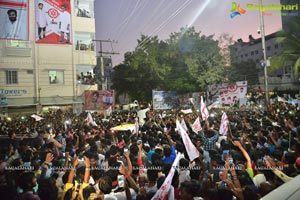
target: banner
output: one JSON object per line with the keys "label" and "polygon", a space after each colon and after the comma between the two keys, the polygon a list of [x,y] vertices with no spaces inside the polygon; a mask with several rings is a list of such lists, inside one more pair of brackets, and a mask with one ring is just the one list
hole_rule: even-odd
{"label": "banner", "polygon": [[202,120],[207,120],[208,116],[209,118],[209,113],[206,106],[206,102],[205,104],[202,96],[201,97],[201,104],[200,102],[201,112]]}
{"label": "banner", "polygon": [[29,5],[28,0],[1,0],[0,3],[0,22],[1,26],[0,31],[0,39],[9,39],[24,40],[28,40],[29,30]]}
{"label": "banner", "polygon": [[152,91],[153,107],[154,110],[163,109],[171,109],[175,107],[176,107],[177,101],[177,96],[176,92],[166,91]]}
{"label": "banner", "polygon": [[202,130],[202,129],[199,117],[197,117],[197,118],[192,125],[192,129],[195,133],[199,134],[197,133]]}
{"label": "banner", "polygon": [[99,126],[97,124],[92,117],[92,116],[90,112],[88,112],[88,114],[85,120],[86,121],[88,126],[92,125],[93,126]]}
{"label": "banner", "polygon": [[35,29],[35,39],[36,43],[53,44],[71,44],[72,40],[71,14],[71,6],[70,1],[58,0],[35,0],[35,11],[36,15],[35,20],[36,18]]}
{"label": "banner", "polygon": [[224,112],[221,119],[221,123],[220,127],[219,132],[221,135],[227,135],[228,130],[229,122],[228,118],[225,112]]}
{"label": "banner", "polygon": [[182,126],[181,125],[179,121],[177,119],[176,121],[176,127],[182,138],[185,148],[190,159],[190,161],[192,161],[196,158],[199,157],[199,152],[192,142],[189,136]]}
{"label": "banner", "polygon": [[86,90],[84,94],[85,100],[85,110],[89,110],[106,111],[110,106],[114,107],[114,91],[112,90],[101,91],[99,90]]}
{"label": "banner", "polygon": [[247,89],[247,81],[239,81],[235,83],[237,84],[232,85],[226,84],[228,83],[217,85],[212,85],[208,86],[208,98],[211,103],[214,102],[218,101],[221,104],[229,105],[236,104],[238,103],[239,99],[244,98],[246,97]]}

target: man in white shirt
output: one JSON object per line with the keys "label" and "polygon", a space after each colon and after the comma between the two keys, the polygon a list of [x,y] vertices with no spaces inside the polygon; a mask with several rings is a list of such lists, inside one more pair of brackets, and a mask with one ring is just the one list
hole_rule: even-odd
{"label": "man in white shirt", "polygon": [[[5,27],[4,34],[2,34],[2,38],[11,39],[19,39],[24,40],[28,39],[26,37],[27,29],[23,27],[21,23],[17,18],[17,11],[14,9],[9,9],[7,12],[9,21],[6,22]],[[21,29],[24,28],[23,30]]]}
{"label": "man in white shirt", "polygon": [[64,5],[61,6],[62,9],[62,13],[60,14],[59,21],[59,28],[61,36],[59,43],[60,42],[64,42],[65,36],[66,33],[67,39],[66,43],[68,43],[70,42],[70,15],[67,11],[66,13],[66,6]]}
{"label": "man in white shirt", "polygon": [[43,3],[39,3],[38,6],[39,9],[37,10],[36,21],[38,29],[38,33],[39,39],[45,38],[46,36],[46,26],[48,26],[48,24],[46,14],[43,10],[43,5],[44,7]]}

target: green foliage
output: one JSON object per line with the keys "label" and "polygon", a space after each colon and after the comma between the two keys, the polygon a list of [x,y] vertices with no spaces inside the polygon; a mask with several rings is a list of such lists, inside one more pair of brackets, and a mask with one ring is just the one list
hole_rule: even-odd
{"label": "green foliage", "polygon": [[256,70],[256,65],[254,61],[250,60],[249,61],[238,63],[240,64],[235,63],[231,64],[233,65],[227,69],[228,71],[228,77],[230,81],[230,82],[234,82],[243,80],[247,80],[248,81],[248,85],[255,85],[259,82],[258,77],[259,70],[257,68]]}
{"label": "green foliage", "polygon": [[293,66],[293,73],[295,78],[297,79],[299,70],[300,60],[300,18],[298,17],[292,17],[288,23],[288,27],[287,30],[283,30],[278,33],[276,37],[277,37],[277,41],[278,43],[283,45],[285,49],[284,49],[282,53],[276,56],[273,56],[271,60],[271,66],[269,69],[270,72],[272,72],[285,67],[288,66]]}
{"label": "green foliage", "polygon": [[115,67],[115,72],[113,76],[113,88],[120,93],[128,93],[132,99],[139,99],[139,101],[151,101],[152,90],[156,90],[175,91],[179,93],[193,92],[206,89],[207,84],[213,84],[221,82],[224,76],[224,68],[225,62],[222,56],[218,41],[214,41],[213,36],[205,36],[195,31],[194,27],[189,28],[182,28],[179,32],[171,33],[170,37],[165,41],[158,40],[157,36],[149,37],[141,34],[141,39],[138,40],[138,44],[134,51],[126,54],[124,63]]}

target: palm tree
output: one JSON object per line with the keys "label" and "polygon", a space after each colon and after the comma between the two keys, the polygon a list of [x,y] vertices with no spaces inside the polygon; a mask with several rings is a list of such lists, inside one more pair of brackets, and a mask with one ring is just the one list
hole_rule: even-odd
{"label": "palm tree", "polygon": [[283,45],[284,49],[280,54],[272,57],[271,60],[271,66],[269,70],[271,72],[278,70],[287,66],[293,66],[293,72],[295,79],[298,79],[298,74],[300,63],[300,18],[298,17],[291,17],[291,18],[287,23],[287,30],[283,30],[277,33],[277,40],[276,40],[278,43]]}

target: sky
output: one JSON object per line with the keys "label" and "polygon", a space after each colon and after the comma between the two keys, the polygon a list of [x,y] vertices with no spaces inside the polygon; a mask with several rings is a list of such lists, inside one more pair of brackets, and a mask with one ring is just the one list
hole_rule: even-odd
{"label": "sky", "polygon": [[[241,38],[246,42],[250,34],[255,38],[261,37],[257,32],[260,25],[259,11],[249,10],[246,9],[246,13],[230,19],[232,4],[233,0],[95,0],[96,40],[113,40],[118,43],[103,43],[103,51],[120,53],[117,55],[110,55],[114,66],[122,62],[124,57],[124,53],[134,50],[137,45],[137,41],[142,34],[149,36],[157,36],[161,41],[169,38],[170,34],[174,32],[179,32],[181,27],[194,26],[196,31],[204,35],[215,35],[215,40],[223,33],[227,33],[232,36],[234,40]],[[280,30],[282,26],[280,13],[277,11],[268,11],[268,16],[264,16],[265,34],[267,35]],[[246,5],[250,3],[258,5],[260,0],[236,0],[235,2],[245,9]],[[280,0],[263,0],[263,5],[280,4]],[[101,44],[97,44],[98,51]]]}

